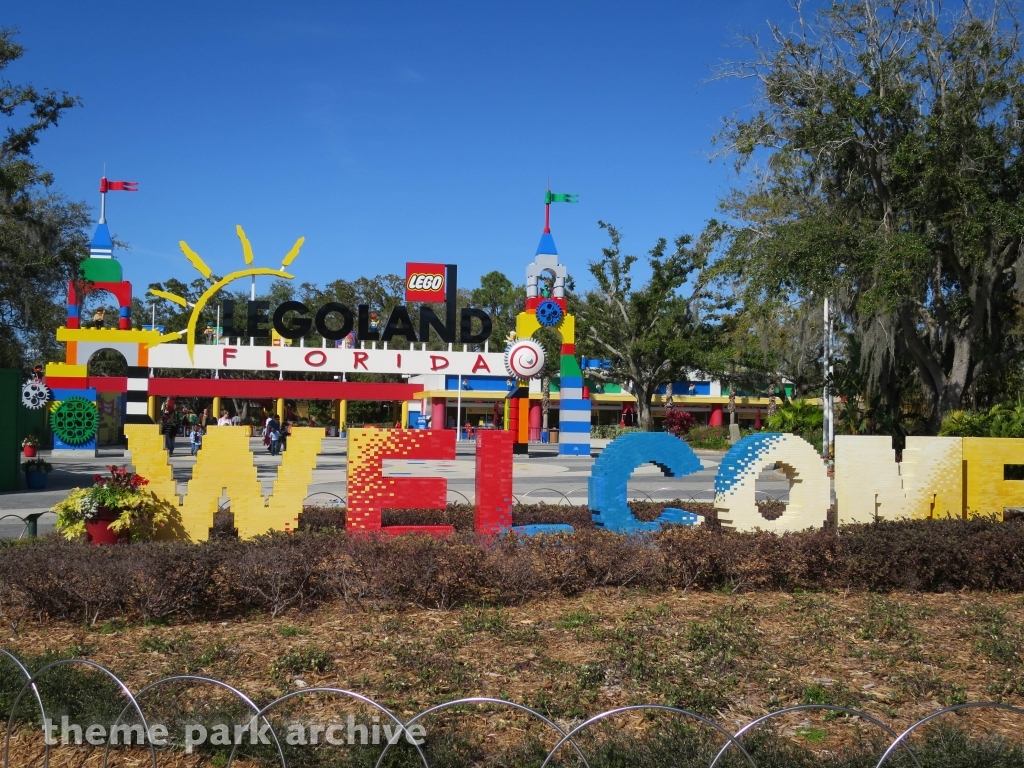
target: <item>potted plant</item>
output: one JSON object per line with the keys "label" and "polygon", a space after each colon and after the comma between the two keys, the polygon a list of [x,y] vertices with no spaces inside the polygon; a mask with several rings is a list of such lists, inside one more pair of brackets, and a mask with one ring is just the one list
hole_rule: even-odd
{"label": "potted plant", "polygon": [[21,468],[25,472],[27,487],[32,490],[41,490],[47,488],[48,473],[52,471],[52,465],[40,458],[34,458],[21,464]]}
{"label": "potted plant", "polygon": [[27,435],[22,442],[23,451],[26,458],[32,458],[36,456],[40,445],[38,438],[33,435]]}
{"label": "potted plant", "polygon": [[158,528],[166,524],[174,511],[170,504],[144,488],[148,483],[148,479],[112,464],[108,467],[110,477],[95,475],[93,485],[89,488],[73,490],[66,498],[51,509],[57,516],[57,528],[68,540],[83,537],[92,544],[113,544],[122,541],[150,539]]}

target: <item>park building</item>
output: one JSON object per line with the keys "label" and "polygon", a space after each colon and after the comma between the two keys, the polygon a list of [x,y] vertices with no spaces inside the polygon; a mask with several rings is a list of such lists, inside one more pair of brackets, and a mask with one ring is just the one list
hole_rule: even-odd
{"label": "park building", "polygon": [[[409,426],[437,429],[463,427],[468,423],[476,427],[501,423],[503,404],[515,383],[506,376],[464,376],[428,374],[411,377],[409,382],[424,388],[408,406]],[[672,407],[692,413],[698,425],[721,426],[730,424],[728,384],[697,375],[693,380],[673,383]],[[591,428],[611,426],[634,426],[637,399],[619,384],[601,382],[585,376],[584,395],[591,400]],[[760,427],[769,403],[768,396],[739,389],[736,394],[737,420],[741,427],[753,429]],[[542,436],[542,395],[540,379],[533,379],[529,386],[530,441],[540,441]],[[552,433],[548,439],[557,440],[560,398],[559,377],[553,377],[550,384],[548,426]],[[664,417],[667,403],[667,387],[663,385],[651,401],[656,429]],[[791,385],[787,384],[787,396],[792,396]]]}

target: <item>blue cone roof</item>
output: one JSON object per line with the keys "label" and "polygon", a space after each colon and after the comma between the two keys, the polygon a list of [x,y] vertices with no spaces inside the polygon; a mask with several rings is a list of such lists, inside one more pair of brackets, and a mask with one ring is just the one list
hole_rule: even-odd
{"label": "blue cone roof", "polygon": [[91,243],[90,250],[91,255],[112,255],[113,246],[108,227],[106,223],[99,223]]}
{"label": "blue cone roof", "polygon": [[552,235],[549,233],[543,233],[535,255],[557,255],[557,250]]}

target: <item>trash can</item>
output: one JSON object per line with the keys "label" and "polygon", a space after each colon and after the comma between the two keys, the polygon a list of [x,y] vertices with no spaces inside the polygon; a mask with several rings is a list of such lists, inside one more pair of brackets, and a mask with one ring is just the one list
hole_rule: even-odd
{"label": "trash can", "polygon": [[556,428],[549,430],[550,434],[549,442],[553,444],[558,444],[558,436],[559,430]]}
{"label": "trash can", "polygon": [[549,443],[549,430],[542,430],[541,433],[540,441],[543,445]]}

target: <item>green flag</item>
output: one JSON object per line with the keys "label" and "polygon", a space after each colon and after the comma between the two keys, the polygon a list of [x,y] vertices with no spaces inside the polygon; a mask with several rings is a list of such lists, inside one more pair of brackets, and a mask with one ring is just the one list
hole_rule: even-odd
{"label": "green flag", "polygon": [[545,205],[555,202],[578,203],[578,194],[559,194],[546,191],[545,196]]}

